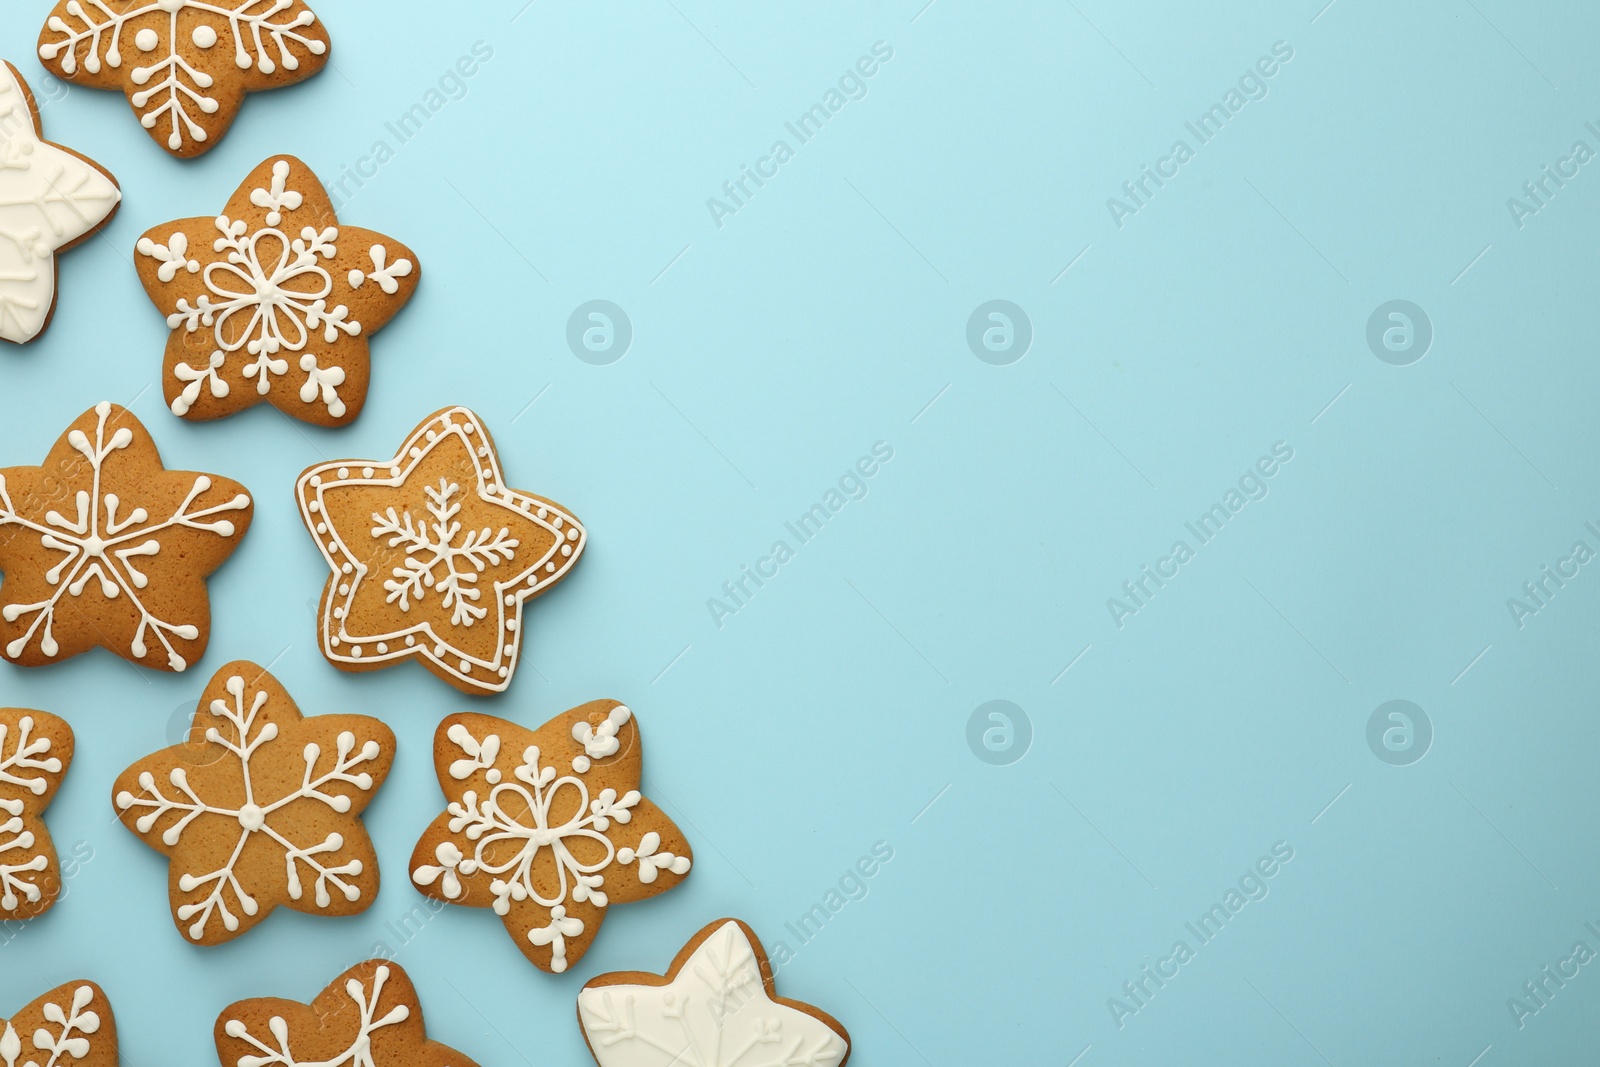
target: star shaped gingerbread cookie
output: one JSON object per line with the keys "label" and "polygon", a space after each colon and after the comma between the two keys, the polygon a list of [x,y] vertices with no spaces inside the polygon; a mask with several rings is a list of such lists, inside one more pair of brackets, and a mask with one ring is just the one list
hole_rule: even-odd
{"label": "star shaped gingerbread cookie", "polygon": [[585,548],[585,530],[570,513],[550,500],[507,487],[490,434],[472,411],[457,406],[439,411],[421,423],[391,459],[332,461],[305,470],[296,487],[302,517],[333,573],[322,593],[317,636],[323,653],[338,669],[372,671],[412,657],[461,691],[471,694],[499,693],[509,687],[520,654],[523,602],[547,591],[566,576]]}
{"label": "star shaped gingerbread cookie", "polygon": [[58,858],[41,815],[56,793],[72,760],[75,736],[65,721],[43,712],[0,707],[0,919],[28,919],[41,914],[53,905],[61,893],[63,880]]}
{"label": "star shaped gingerbread cookie", "polygon": [[234,1003],[220,1014],[214,1029],[217,1054],[223,1067],[478,1067],[474,1062],[447,1045],[428,1039],[419,997],[406,972],[397,964],[376,959],[361,963],[340,975],[308,1005],[280,998],[253,998]]}
{"label": "star shaped gingerbread cookie", "polygon": [[640,901],[676,887],[691,870],[692,853],[682,833],[661,809],[639,793],[643,749],[631,709],[612,700],[599,700],[574,708],[533,731],[496,717],[470,713],[450,716],[437,729],[434,751],[435,769],[448,805],[418,841],[411,863],[411,880],[425,895],[444,902],[494,910],[521,952],[540,969],[560,974],[590,947],[611,905]]}
{"label": "star shaped gingerbread cookie", "polygon": [[296,418],[323,426],[343,426],[357,418],[364,404],[370,380],[369,338],[411,298],[421,276],[414,252],[390,237],[369,230],[340,226],[329,197],[309,167],[292,156],[268,158],[245,179],[219,215],[182,219],[152,227],[137,241],[135,261],[142,284],[172,331],[165,349],[163,395],[174,414],[194,420],[218,419],[265,401]]}
{"label": "star shaped gingerbread cookie", "polygon": [[9,1019],[0,1018],[0,1066],[9,1067],[117,1067],[119,1055],[115,1022],[111,1007],[103,990],[93,982],[80,980],[57,987],[28,1004]]}
{"label": "star shaped gingerbread cookie", "polygon": [[180,672],[203,654],[209,637],[210,613],[205,578],[233,553],[250,524],[254,504],[242,485],[222,476],[165,470],[151,435],[130,411],[104,401],[78,418],[55,444],[41,466],[0,468],[0,656],[21,666],[39,666],[60,661],[100,645],[144,667]]}
{"label": "star shaped gingerbread cookie", "polygon": [[58,273],[56,254],[87,239],[110,221],[120,202],[120,190],[112,175],[89,158],[44,139],[37,103],[24,80],[11,63],[0,61],[0,339],[19,344],[33,340],[47,328],[56,307]]}
{"label": "star shaped gingerbread cookie", "polygon": [[393,732],[376,718],[345,714],[304,717],[282,685],[267,670],[245,660],[225,665],[210,682],[200,700],[189,741],[152,754],[127,768],[116,780],[112,798],[119,819],[145,843],[170,858],[169,891],[173,920],[188,939],[203,946],[224,943],[249,931],[280,905],[311,914],[346,916],[366,910],[378,894],[379,874],[375,852],[359,816],[388,774],[396,750]]}
{"label": "star shaped gingerbread cookie", "polygon": [[187,159],[214,147],[234,120],[247,92],[277,88],[303,81],[320,71],[328,59],[329,35],[303,0],[58,0],[39,36],[38,54],[50,72],[75,85],[123,91],[146,131],[171,154]]}

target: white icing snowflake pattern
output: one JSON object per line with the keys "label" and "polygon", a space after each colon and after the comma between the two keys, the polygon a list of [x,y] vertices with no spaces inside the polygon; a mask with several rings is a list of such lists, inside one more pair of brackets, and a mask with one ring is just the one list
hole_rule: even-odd
{"label": "white icing snowflake pattern", "polygon": [[[327,305],[334,283],[323,262],[337,256],[338,228],[303,227],[294,239],[276,227],[282,221],[281,210],[299,208],[303,195],[287,187],[291,169],[289,162],[278,159],[271,172],[270,189],[256,188],[251,195],[252,204],[270,209],[264,226],[251,231],[248,222],[217,216],[214,251],[227,253],[225,259],[204,265],[202,278],[209,292],[192,303],[181,297],[167,319],[168,327],[191,332],[209,326],[215,347],[205,368],[179,363],[173,374],[186,385],[171,405],[174,415],[186,415],[206,385],[218,399],[227,395],[230,386],[218,372],[229,355],[242,349],[254,358],[241,369],[261,396],[271,392],[271,377],[287,374],[290,364],[279,352],[302,352],[320,331],[324,343],[334,344],[342,334],[356,337],[362,329],[344,304]],[[188,256],[188,239],[177,231],[163,244],[144,236],[137,244],[137,253],[159,261],[158,278],[167,283],[180,271],[201,272],[201,262]],[[337,418],[345,409],[336,392],[345,375],[318,370],[315,356],[308,352],[298,363],[312,375],[300,398],[309,404],[320,396]]]}
{"label": "white icing snowflake pattern", "polygon": [[[14,913],[25,904],[38,904],[45,892],[38,876],[50,867],[50,858],[41,850],[36,850],[36,835],[25,828],[24,813],[26,805],[20,797],[7,798],[5,786],[13,787],[35,797],[44,796],[51,784],[46,775],[59,775],[64,768],[61,759],[46,755],[53,745],[49,737],[31,737],[35,723],[31,716],[24,715],[18,720],[14,734],[5,722],[0,722],[0,819],[0,883],[0,911]],[[6,755],[8,739],[13,747]]]}
{"label": "white icing snowflake pattern", "polygon": [[[530,901],[549,909],[549,923],[528,930],[530,943],[551,949],[550,971],[566,970],[566,941],[585,932],[583,919],[568,914],[566,904],[587,902],[603,910],[608,904],[603,873],[614,864],[639,864],[639,881],[651,885],[663,869],[680,876],[690,871],[691,859],[660,850],[661,836],[653,830],[642,834],[637,847],[617,848],[607,831],[630,822],[643,797],[636,788],[621,793],[606,787],[591,799],[587,782],[571,774],[559,776],[555,765],[543,761],[537,744],[525,748],[509,782],[495,765],[503,744],[498,733],[475,737],[463,722],[449,725],[445,735],[463,754],[448,767],[449,777],[462,782],[483,770],[489,789],[485,796],[471,789],[446,807],[449,830],[475,844],[470,856],[450,841],[439,844],[434,854],[438,864],[419,864],[412,872],[413,881],[424,888],[438,882],[447,901],[463,897],[462,876],[489,875],[494,912],[507,916],[514,902]],[[535,863],[546,848],[559,879],[554,894],[542,894],[536,884]],[[589,841],[588,852],[596,858],[582,861],[572,851],[578,841]],[[560,803],[565,819],[552,818],[552,807],[561,792],[569,793]],[[619,721],[626,722],[631,713],[618,705]],[[613,736],[607,756],[615,753],[618,747]],[[590,770],[586,759],[580,775]]]}
{"label": "white icing snowflake pattern", "polygon": [[462,506],[453,500],[460,492],[459,484],[442,479],[438,486],[423,486],[431,521],[416,522],[409,510],[398,515],[392,506],[383,514],[373,513],[373,537],[385,540],[389,548],[405,547],[405,558],[384,583],[388,601],[410,612],[413,602],[421,602],[430,588],[439,592],[443,606],[450,609],[452,625],[469,626],[487,615],[487,609],[476,604],[482,595],[476,584],[479,575],[490,566],[513,560],[518,543],[504,526],[496,533],[487,528],[463,531],[460,522],[454,520]]}
{"label": "white icing snowflake pattern", "polygon": [[[275,818],[296,802],[309,801],[343,816],[355,808],[350,795],[339,786],[370,793],[381,778],[359,768],[379,762],[384,750],[377,740],[360,741],[348,730],[338,733],[332,766],[318,771],[324,753],[316,741],[305,744],[299,755],[305,766],[299,787],[275,796],[259,795],[252,777],[253,759],[284,760],[295,757],[272,747],[281,734],[277,722],[260,714],[270,701],[266,688],[250,691],[242,674],[229,674],[224,686],[227,697],[211,701],[209,712],[227,725],[230,738],[215,726],[207,727],[204,739],[240,764],[244,803],[214,804],[191,786],[186,768],[173,765],[167,775],[170,795],[149,769],[138,773],[139,794],[125,788],[114,797],[119,813],[138,812],[133,825],[140,834],[150,834],[164,817],[177,816],[162,832],[159,840],[169,848],[178,846],[192,822],[213,815],[210,825],[232,823],[239,835],[224,865],[210,872],[182,871],[177,885],[184,894],[207,889],[205,898],[176,907],[179,922],[193,920],[186,932],[196,942],[207,937],[209,924],[215,919],[230,936],[242,926],[230,903],[246,916],[257,916],[259,903],[234,870],[252,837],[263,835],[284,850],[283,889],[289,901],[303,901],[306,890],[300,871],[303,865],[314,877],[312,896],[318,909],[328,909],[336,892],[349,903],[360,899],[360,887],[352,880],[366,869],[360,858],[338,861],[346,845],[345,835],[331,830],[323,839],[302,844],[296,840],[293,817]],[[352,817],[352,833],[360,824]]]}
{"label": "white icing snowflake pattern", "polygon": [[[0,1035],[0,1063],[7,1067],[57,1067],[65,1061],[79,1061],[88,1057],[95,1044],[92,1039],[101,1029],[102,1020],[97,1012],[88,1009],[95,999],[95,988],[85,983],[73,989],[69,1007],[65,1009],[53,999],[46,999],[42,1005],[43,1021],[58,1028],[56,1032],[42,1026],[30,1035],[30,1044],[34,1052],[48,1054],[42,1057],[22,1058],[23,1043],[12,1022],[8,1021]],[[53,993],[66,993],[67,986]],[[111,1048],[116,1048],[113,1037],[109,1043]]]}
{"label": "white icing snowflake pattern", "polygon": [[191,511],[191,505],[214,484],[208,475],[198,474],[174,514],[156,522],[143,506],[124,511],[122,498],[104,485],[104,469],[109,458],[133,444],[133,431],[125,424],[107,436],[107,425],[113,410],[109,402],[101,402],[94,410],[97,422],[93,440],[77,428],[68,433],[68,444],[86,460],[92,472],[92,489],[78,491],[74,497],[75,512],[68,515],[50,509],[39,522],[19,514],[0,473],[0,529],[10,525],[36,533],[44,548],[64,554],[44,576],[55,591],[45,599],[31,603],[8,603],[0,608],[0,617],[9,623],[32,617],[26,630],[3,648],[7,658],[17,659],[37,636],[42,654],[53,658],[60,650],[52,629],[62,597],[80,598],[92,584],[107,601],[125,597],[138,614],[137,628],[128,649],[132,659],[141,660],[149,653],[148,640],[152,635],[165,651],[170,669],[182,672],[189,664],[171,643],[173,638],[191,642],[201,635],[198,625],[159,618],[147,608],[140,596],[150,583],[138,560],[161,554],[163,544],[155,535],[178,527],[226,538],[235,536],[235,522],[218,516],[251,508],[251,497],[242,492],[223,503]]}
{"label": "white icing snowflake pattern", "polygon": [[116,208],[121,196],[116,184],[100,168],[38,137],[24,86],[9,64],[0,61],[0,338],[16,343],[31,341],[44,329],[55,302],[57,251],[99,228]]}
{"label": "white icing snowflake pattern", "polygon": [[270,1043],[250,1033],[248,1026],[242,1020],[230,1019],[224,1024],[224,1031],[228,1036],[245,1042],[259,1051],[259,1055],[246,1054],[238,1058],[235,1067],[362,1067],[376,1067],[371,1050],[374,1031],[404,1022],[411,1017],[409,1006],[397,1003],[380,1016],[378,1012],[384,989],[391,976],[390,968],[381,964],[374,972],[370,995],[360,979],[350,977],[343,988],[359,1012],[359,1024],[356,1035],[346,1049],[333,1057],[312,1062],[297,1059],[290,1048],[291,1030],[281,1017],[274,1017],[269,1025]]}
{"label": "white icing snowflake pattern", "polygon": [[[223,38],[221,27],[233,44],[233,66],[267,75],[301,68],[300,48],[312,58],[327,53],[327,41],[304,30],[317,22],[312,11],[292,0],[153,0],[141,3],[124,0],[69,0],[47,19],[46,31],[60,36],[40,42],[39,55],[70,81],[80,68],[92,76],[107,68],[119,71],[130,56],[128,97],[144,128],[160,140],[157,126],[165,118],[169,130],[164,145],[173,153],[202,146],[231,121],[231,115],[208,121],[207,116],[218,116],[222,104],[206,92],[215,85],[221,63],[193,65],[180,51],[181,20],[188,29],[187,40],[207,56]],[[150,15],[163,16],[160,31],[150,24]]]}
{"label": "white icing snowflake pattern", "polygon": [[755,946],[739,923],[726,920],[711,931],[664,985],[600,984],[587,985],[579,997],[579,1019],[600,1067],[838,1067],[850,1050],[847,1037],[814,1015],[774,1001],[762,979]]}

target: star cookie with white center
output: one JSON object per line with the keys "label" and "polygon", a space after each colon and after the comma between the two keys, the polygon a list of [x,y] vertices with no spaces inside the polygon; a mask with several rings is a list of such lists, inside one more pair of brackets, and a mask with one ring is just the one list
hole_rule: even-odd
{"label": "star cookie with white center", "polygon": [[166,469],[148,431],[130,411],[104,401],[78,418],[55,444],[41,466],[0,468],[0,656],[17,665],[38,666],[58,662],[100,645],[141,666],[180,673],[203,654],[209,639],[210,609],[205,579],[234,552],[251,523],[254,502],[241,484],[220,476]]}
{"label": "star cookie with white center", "polygon": [[215,146],[235,119],[247,92],[278,88],[300,82],[319,72],[328,61],[330,38],[304,0],[59,0],[48,17],[38,40],[38,55],[50,72],[73,85],[124,92],[144,129],[173,156],[195,157]]}
{"label": "star cookie with white center", "polygon": [[292,156],[264,160],[242,183],[219,215],[175,220],[151,228],[136,243],[134,260],[143,286],[171,330],[166,346],[162,376],[164,398],[175,415],[193,420],[219,419],[266,401],[296,419],[329,427],[345,426],[359,415],[368,393],[371,369],[369,339],[409,301],[421,277],[415,252],[383,233],[340,225],[328,194],[308,166]]}
{"label": "star cookie with white center", "polygon": [[553,501],[507,487],[493,441],[476,414],[457,406],[430,415],[391,458],[331,461],[305,470],[296,486],[303,520],[332,571],[321,598],[317,635],[323,655],[340,670],[370,671],[413,658],[464,693],[478,695],[504,692],[510,684],[521,652],[523,603],[549,590],[568,574],[585,547],[586,532],[572,515]]}
{"label": "star cookie with white center", "polygon": [[843,1067],[850,1054],[850,1036],[834,1017],[806,1003],[776,996],[773,970],[759,940],[745,922],[724,918],[703,928],[680,952],[664,977],[646,972],[613,972],[600,975],[586,984],[578,997],[579,1020],[590,1050],[600,1067]]}
{"label": "star cookie with white center", "polygon": [[97,163],[63,146],[44,140],[37,102],[19,72],[10,63],[0,61],[0,339],[19,345],[39,337],[49,324],[56,306],[58,276],[57,253],[78,245],[110,222],[120,203],[120,190],[113,176]]}

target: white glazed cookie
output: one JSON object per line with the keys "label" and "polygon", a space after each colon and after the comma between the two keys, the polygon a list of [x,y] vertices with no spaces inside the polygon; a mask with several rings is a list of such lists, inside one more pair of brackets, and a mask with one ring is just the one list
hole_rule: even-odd
{"label": "white glazed cookie", "polygon": [[341,714],[304,717],[275,677],[252,662],[226,664],[211,681],[199,702],[190,739],[140,760],[118,776],[112,795],[118,818],[145,843],[170,858],[169,891],[173,920],[188,941],[203,945],[219,945],[248,931],[280,905],[311,914],[346,917],[370,907],[380,886],[376,856],[360,816],[390,770],[395,750],[394,734],[380,721],[366,716]]}
{"label": "white glazed cookie", "polygon": [[836,1020],[813,1006],[776,996],[772,971],[761,944],[749,927],[735,919],[722,919],[702,929],[679,954],[664,977],[644,972],[612,972],[589,981],[578,996],[578,1015],[587,1043],[600,1067],[842,1067],[851,1052],[848,1034]]}
{"label": "white glazed cookie", "polygon": [[74,751],[74,735],[65,721],[43,712],[0,707],[0,920],[30,919],[49,909],[60,896],[63,880],[59,860],[42,818],[68,770]]}
{"label": "white glazed cookie", "polygon": [[448,1046],[428,1039],[418,995],[404,969],[393,963],[372,959],[341,974],[309,1005],[277,998],[255,998],[234,1003],[221,1013],[213,1030],[221,1067],[478,1067],[474,1062]]}
{"label": "white glazed cookie", "polygon": [[19,344],[33,340],[47,328],[56,306],[58,272],[56,254],[86,240],[110,221],[120,202],[119,186],[109,172],[90,159],[44,139],[37,104],[21,75],[9,62],[0,62],[0,339]]}
{"label": "white glazed cookie", "polygon": [[287,86],[315,75],[328,61],[329,41],[326,31],[302,0],[59,0],[48,17],[38,40],[38,56],[52,73],[73,85],[123,91],[145,130],[171,154],[183,158],[198,156],[217,144],[235,118],[247,92]]}
{"label": "white glazed cookie", "polygon": [[370,381],[370,338],[408,302],[421,278],[416,255],[409,248],[380,233],[339,224],[329,197],[309,167],[292,156],[264,160],[241,184],[219,214],[176,220],[150,228],[136,243],[134,261],[145,290],[171,329],[164,354],[163,393],[173,414],[193,420],[217,419],[265,402],[295,418],[323,426],[343,426],[357,418],[364,404]]}
{"label": "white glazed cookie", "polygon": [[444,902],[494,910],[523,954],[540,969],[560,974],[580,958],[592,942],[611,905],[642,900],[676,887],[691,870],[692,852],[677,825],[639,792],[643,751],[632,711],[615,701],[599,700],[574,708],[534,731],[485,714],[457,714],[444,719],[435,735],[435,769],[448,804],[419,840],[411,861],[411,880],[425,895]]}
{"label": "white glazed cookie", "polygon": [[54,989],[25,1006],[9,1019],[0,1017],[0,1067],[117,1067],[119,1056],[115,1022],[111,1007],[102,989],[91,981],[74,981]]}
{"label": "white glazed cookie", "polygon": [[296,488],[302,517],[332,572],[321,599],[317,634],[323,654],[342,671],[369,671],[413,658],[464,693],[478,695],[502,692],[510,685],[521,650],[523,603],[560,583],[580,557],[586,542],[584,528],[560,504],[507,486],[490,433],[471,411],[457,406],[434,413],[416,428],[392,458],[331,461],[307,469]]}

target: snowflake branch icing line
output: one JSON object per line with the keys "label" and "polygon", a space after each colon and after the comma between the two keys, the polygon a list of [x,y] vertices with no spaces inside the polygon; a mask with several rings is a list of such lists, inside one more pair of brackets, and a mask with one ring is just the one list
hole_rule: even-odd
{"label": "snowflake branch icing line", "polygon": [[403,1022],[410,1017],[410,1008],[404,1004],[396,1005],[379,1018],[377,1013],[383,989],[392,973],[387,966],[380,966],[375,970],[370,1000],[362,983],[356,978],[347,979],[344,990],[357,1006],[361,1020],[356,1037],[343,1052],[331,1059],[320,1061],[297,1061],[289,1048],[290,1036],[287,1022],[280,1016],[270,1017],[268,1025],[274,1044],[270,1045],[251,1034],[243,1020],[232,1019],[225,1022],[224,1031],[228,1036],[244,1041],[260,1051],[261,1055],[243,1055],[237,1060],[236,1067],[346,1067],[375,1067],[371,1049],[372,1035],[376,1030]]}
{"label": "snowflake branch icing line", "polygon": [[[476,586],[478,576],[490,566],[513,560],[518,543],[503,526],[496,535],[488,526],[476,531],[468,530],[457,545],[456,541],[463,528],[455,518],[462,506],[452,499],[460,492],[460,485],[442,478],[437,486],[423,486],[428,499],[426,507],[434,522],[416,522],[409,510],[400,516],[392,506],[383,514],[373,513],[373,538],[386,538],[390,549],[405,545],[406,559],[392,570],[392,577],[384,582],[387,603],[398,602],[402,610],[409,612],[413,601],[422,602],[427,588],[435,588],[442,596],[442,606],[451,609],[451,624],[466,627],[487,616],[487,609],[476,604],[482,593]],[[441,563],[445,569],[442,576],[436,574]]]}
{"label": "snowflake branch icing line", "polygon": [[79,598],[93,580],[107,600],[126,595],[139,613],[139,623],[129,649],[140,660],[147,654],[146,635],[153,633],[167,653],[171,668],[182,672],[188,663],[175,649],[167,635],[190,641],[200,636],[198,626],[163,621],[147,609],[137,593],[148,585],[148,578],[133,560],[160,554],[161,543],[151,535],[179,526],[231,538],[236,530],[233,521],[213,517],[250,507],[250,496],[241,492],[227,502],[190,513],[190,505],[213,485],[209,475],[197,475],[182,503],[170,518],[152,525],[148,512],[140,506],[119,517],[121,501],[117,493],[103,492],[102,477],[106,459],[133,444],[133,431],[127,426],[119,427],[107,441],[105,432],[112,405],[103,401],[95,407],[98,422],[93,442],[78,428],[68,434],[68,443],[88,460],[93,474],[92,492],[79,490],[74,499],[76,515],[70,518],[50,509],[40,524],[20,516],[12,502],[4,478],[0,474],[0,527],[15,525],[38,534],[43,547],[65,554],[44,576],[56,590],[48,599],[30,604],[4,604],[0,616],[8,623],[30,613],[35,615],[26,632],[6,646],[6,656],[17,658],[38,633],[42,652],[52,658],[60,650],[52,631],[57,606],[64,594]]}
{"label": "snowflake branch icing line", "polygon": [[[141,52],[153,52],[165,42],[167,55],[148,66],[134,66],[129,75],[135,85],[147,86],[129,97],[134,107],[142,112],[140,122],[146,130],[154,129],[163,114],[170,114],[171,131],[166,143],[173,152],[183,147],[185,133],[195,141],[206,141],[208,134],[189,114],[190,105],[206,115],[218,112],[219,102],[203,93],[216,82],[212,75],[188,63],[178,51],[178,16],[183,10],[210,13],[227,19],[235,45],[235,66],[271,74],[279,68],[297,70],[300,60],[289,48],[290,42],[301,45],[313,55],[323,55],[326,43],[295,31],[317,21],[309,9],[289,19],[274,21],[274,17],[293,5],[293,0],[243,0],[230,7],[198,0],[157,0],[117,13],[103,0],[74,0],[66,6],[66,13],[83,24],[78,28],[59,16],[50,17],[47,28],[65,37],[39,45],[39,57],[48,62],[60,58],[61,71],[70,76],[78,69],[77,47],[86,40],[90,46],[82,67],[91,74],[102,70],[102,37],[109,41],[103,60],[105,67],[120,68],[123,29],[129,21],[156,11],[167,11],[170,23],[164,36],[147,28],[134,35],[133,45]],[[190,37],[196,45],[206,50],[216,44],[215,29],[198,26]],[[276,61],[269,53],[262,31],[279,51]],[[164,93],[164,101],[148,111],[144,108]],[[249,30],[249,48],[246,43],[245,28]]]}
{"label": "snowflake branch icing line", "polygon": [[[691,868],[690,859],[659,850],[661,837],[655,831],[644,833],[637,847],[618,849],[606,833],[614,822],[627,825],[642,797],[638,790],[603,789],[592,801],[586,783],[571,774],[559,777],[554,765],[542,765],[539,746],[527,746],[512,776],[519,781],[506,782],[495,764],[502,739],[492,732],[479,741],[463,723],[454,723],[445,734],[464,754],[447,769],[450,776],[460,782],[483,770],[491,791],[482,799],[474,789],[448,805],[449,829],[477,843],[470,857],[451,842],[442,842],[435,850],[436,865],[420,865],[411,875],[420,887],[439,882],[447,899],[457,899],[465,893],[459,877],[481,872],[496,876],[490,884],[495,914],[508,915],[512,902],[530,900],[550,910],[550,923],[527,932],[531,944],[551,947],[553,972],[566,970],[566,938],[580,935],[586,927],[582,919],[566,914],[568,901],[607,907],[603,871],[614,863],[639,864],[641,882],[653,883],[662,869],[682,876]],[[532,881],[533,862],[543,848],[550,848],[560,882],[555,896],[545,898]],[[597,758],[616,753],[615,729],[632,717],[628,708],[619,705],[607,717],[612,731],[586,750]],[[558,793],[565,788],[576,790],[576,806],[565,822],[552,826],[550,812]],[[589,864],[578,861],[565,842],[584,838],[604,848],[604,859]],[[514,855],[497,863],[487,858],[501,842],[519,843]],[[591,769],[588,759],[580,755],[572,764],[578,776]],[[572,728],[575,739],[589,723],[578,723]]]}
{"label": "snowflake branch icing line", "polygon": [[[7,853],[31,851],[36,845],[36,834],[25,829],[22,817],[25,805],[21,799],[9,800],[0,796],[0,813],[11,816],[0,823],[0,835],[10,835],[10,839],[0,836],[0,911],[15,912],[24,901],[32,905],[42,899],[43,891],[36,882],[23,876],[45,872],[49,865],[48,856],[38,852],[16,863]],[[14,751],[0,760],[0,783],[19,787],[36,796],[41,796],[49,789],[49,780],[42,774],[31,777],[19,777],[26,771],[41,771],[47,774],[59,774],[64,766],[57,757],[35,758],[51,749],[51,739],[45,736],[29,741],[34,722],[31,716],[23,716],[18,722]],[[0,722],[0,754],[5,751],[8,729],[6,724]]]}
{"label": "snowflake branch icing line", "polygon": [[[94,989],[86,984],[74,990],[69,1013],[53,1001],[46,1002],[41,1010],[46,1021],[60,1027],[60,1034],[53,1035],[45,1028],[37,1029],[32,1036],[32,1045],[36,1051],[50,1053],[42,1067],[57,1067],[63,1055],[79,1061],[88,1055],[91,1046],[90,1037],[99,1031],[102,1022],[97,1012],[87,1009],[94,999]],[[7,1067],[18,1067],[18,1058],[22,1052],[22,1042],[13,1025],[8,1021],[0,1038],[0,1061]],[[22,1062],[22,1067],[41,1067],[37,1061],[31,1058]]]}
{"label": "snowflake branch icing line", "polygon": [[332,867],[315,858],[344,848],[344,836],[334,831],[321,842],[300,846],[268,822],[272,815],[300,799],[316,800],[341,815],[350,811],[353,803],[348,796],[323,792],[323,787],[338,781],[364,792],[373,787],[372,775],[351,769],[378,758],[382,747],[373,739],[358,748],[354,734],[346,730],[338,735],[334,768],[313,778],[322,749],[314,742],[304,747],[305,774],[299,789],[262,805],[256,796],[249,763],[257,750],[279,738],[278,725],[268,721],[256,729],[256,718],[269,697],[265,691],[254,692],[247,710],[244,678],[233,674],[224,685],[233,702],[216,699],[209,710],[230,724],[235,737],[226,737],[215,726],[207,727],[206,740],[223,748],[241,763],[246,802],[235,809],[209,805],[190,786],[186,772],[181,766],[170,771],[169,783],[180,795],[166,796],[150,772],[143,772],[137,781],[143,793],[120,792],[116,798],[118,810],[145,809],[134,824],[140,833],[149,833],[161,818],[177,812],[181,817],[163,832],[161,841],[170,847],[178,845],[186,828],[203,814],[234,818],[243,832],[225,866],[203,875],[182,872],[178,887],[185,893],[210,885],[211,889],[204,901],[181,906],[176,913],[180,921],[195,918],[187,933],[199,941],[215,912],[228,932],[239,929],[239,919],[227,906],[228,891],[246,916],[256,915],[260,905],[242,886],[233,871],[251,835],[261,832],[286,849],[285,887],[291,899],[301,900],[304,892],[298,865],[302,864],[315,873],[314,898],[319,908],[331,905],[330,884],[350,902],[359,899],[360,889],[340,876],[360,876],[364,865],[357,859]]}

